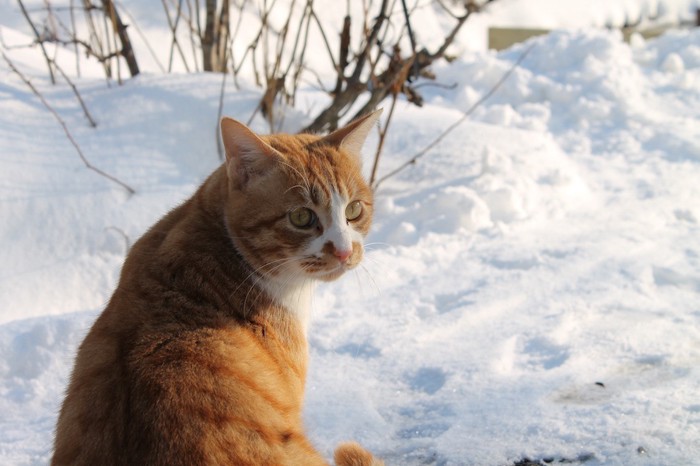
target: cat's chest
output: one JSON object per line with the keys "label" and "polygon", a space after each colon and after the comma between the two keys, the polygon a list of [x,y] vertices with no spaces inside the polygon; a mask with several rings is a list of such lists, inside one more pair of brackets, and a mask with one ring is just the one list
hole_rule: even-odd
{"label": "cat's chest", "polygon": [[261,283],[262,287],[276,305],[284,309],[290,318],[295,320],[305,338],[309,323],[312,298],[314,289],[313,281],[307,280],[297,283],[291,282],[283,283],[279,283],[272,281],[266,281]]}

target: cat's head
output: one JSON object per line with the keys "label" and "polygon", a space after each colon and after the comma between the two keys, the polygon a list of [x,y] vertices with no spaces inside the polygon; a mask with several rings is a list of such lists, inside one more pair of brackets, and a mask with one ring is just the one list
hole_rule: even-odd
{"label": "cat's head", "polygon": [[379,111],[361,118],[325,137],[306,134],[258,136],[241,123],[229,118],[222,119],[221,130],[226,153],[226,168],[229,190],[229,201],[226,212],[228,228],[236,247],[250,265],[261,275],[277,281],[294,281],[311,279],[331,281],[358,265],[363,256],[363,240],[369,229],[373,212],[373,193],[362,177],[360,150],[369,132],[379,117]]}

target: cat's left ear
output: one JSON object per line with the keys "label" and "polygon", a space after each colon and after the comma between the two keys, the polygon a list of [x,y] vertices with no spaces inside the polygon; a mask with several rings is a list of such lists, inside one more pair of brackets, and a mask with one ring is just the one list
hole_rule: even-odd
{"label": "cat's left ear", "polygon": [[326,143],[341,149],[356,157],[358,160],[361,159],[361,149],[370,131],[375,125],[384,109],[380,108],[355,120],[344,127],[337,130],[323,138],[322,141]]}

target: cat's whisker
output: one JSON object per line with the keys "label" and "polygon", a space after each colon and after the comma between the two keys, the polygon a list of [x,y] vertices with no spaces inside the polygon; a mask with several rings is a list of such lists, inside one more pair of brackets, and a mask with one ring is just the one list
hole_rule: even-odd
{"label": "cat's whisker", "polygon": [[287,162],[283,161],[280,162],[280,163],[295,172],[301,179],[304,182],[306,190],[308,195],[310,195],[311,191],[311,186],[309,182],[308,177],[305,173],[303,173],[298,169]]}
{"label": "cat's whisker", "polygon": [[[233,297],[243,285],[247,283],[251,278],[255,277],[255,282],[252,283],[244,299],[242,312],[244,313],[244,317],[247,317],[247,309],[246,307],[248,298],[252,289],[256,287],[260,280],[269,278],[270,274],[279,268],[294,260],[295,260],[294,256],[285,258],[274,260],[264,264],[250,272],[230,294],[229,299]],[[266,270],[264,270],[270,266],[270,270],[266,271]],[[258,292],[261,293],[262,289]]]}
{"label": "cat's whisker", "polygon": [[372,243],[367,243],[363,245],[365,246],[363,247],[368,248],[372,246],[382,246],[391,247],[392,245],[388,243],[380,242],[370,242]]}
{"label": "cat's whisker", "polygon": [[[365,255],[363,262],[367,263],[371,263],[372,267],[378,269],[379,272],[384,271],[390,270],[390,267],[384,262],[368,255]],[[370,269],[365,266],[365,264],[361,265],[366,269],[369,274]]]}
{"label": "cat's whisker", "polygon": [[367,276],[370,280],[378,294],[379,295],[383,294],[381,288],[378,284],[371,273],[369,271],[363,264],[360,264],[360,268],[367,274]]}
{"label": "cat's whisker", "polygon": [[234,290],[230,293],[229,298],[236,294],[236,293],[249,279],[255,275],[265,276],[263,269],[271,265],[283,261],[287,261],[291,259],[287,258],[283,258],[281,259],[275,260],[264,264],[261,266],[251,271]]}
{"label": "cat's whisker", "polygon": [[305,188],[305,187],[299,184],[292,186],[286,190],[285,190],[284,194],[286,194],[294,189],[299,189],[304,190]]}
{"label": "cat's whisker", "polygon": [[[293,261],[299,259],[296,257],[289,257],[270,262],[258,268],[259,274],[256,279],[251,285],[245,297],[243,305],[244,312],[246,312],[246,306],[249,296],[253,289],[257,288],[258,293],[255,297],[256,300],[264,291],[262,287],[257,286],[260,281],[266,278],[270,279],[268,274],[272,274],[289,263]],[[263,272],[261,269],[274,263],[274,266],[267,271]]]}

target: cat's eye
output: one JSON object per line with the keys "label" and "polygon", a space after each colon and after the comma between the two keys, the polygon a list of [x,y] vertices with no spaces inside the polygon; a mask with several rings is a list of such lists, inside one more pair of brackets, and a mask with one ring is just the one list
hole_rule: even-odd
{"label": "cat's eye", "polygon": [[289,213],[289,220],[295,227],[304,229],[313,227],[317,220],[317,216],[312,210],[305,207],[299,207]]}
{"label": "cat's eye", "polygon": [[352,221],[358,219],[362,213],[363,209],[361,201],[353,201],[346,207],[345,214],[348,221]]}

